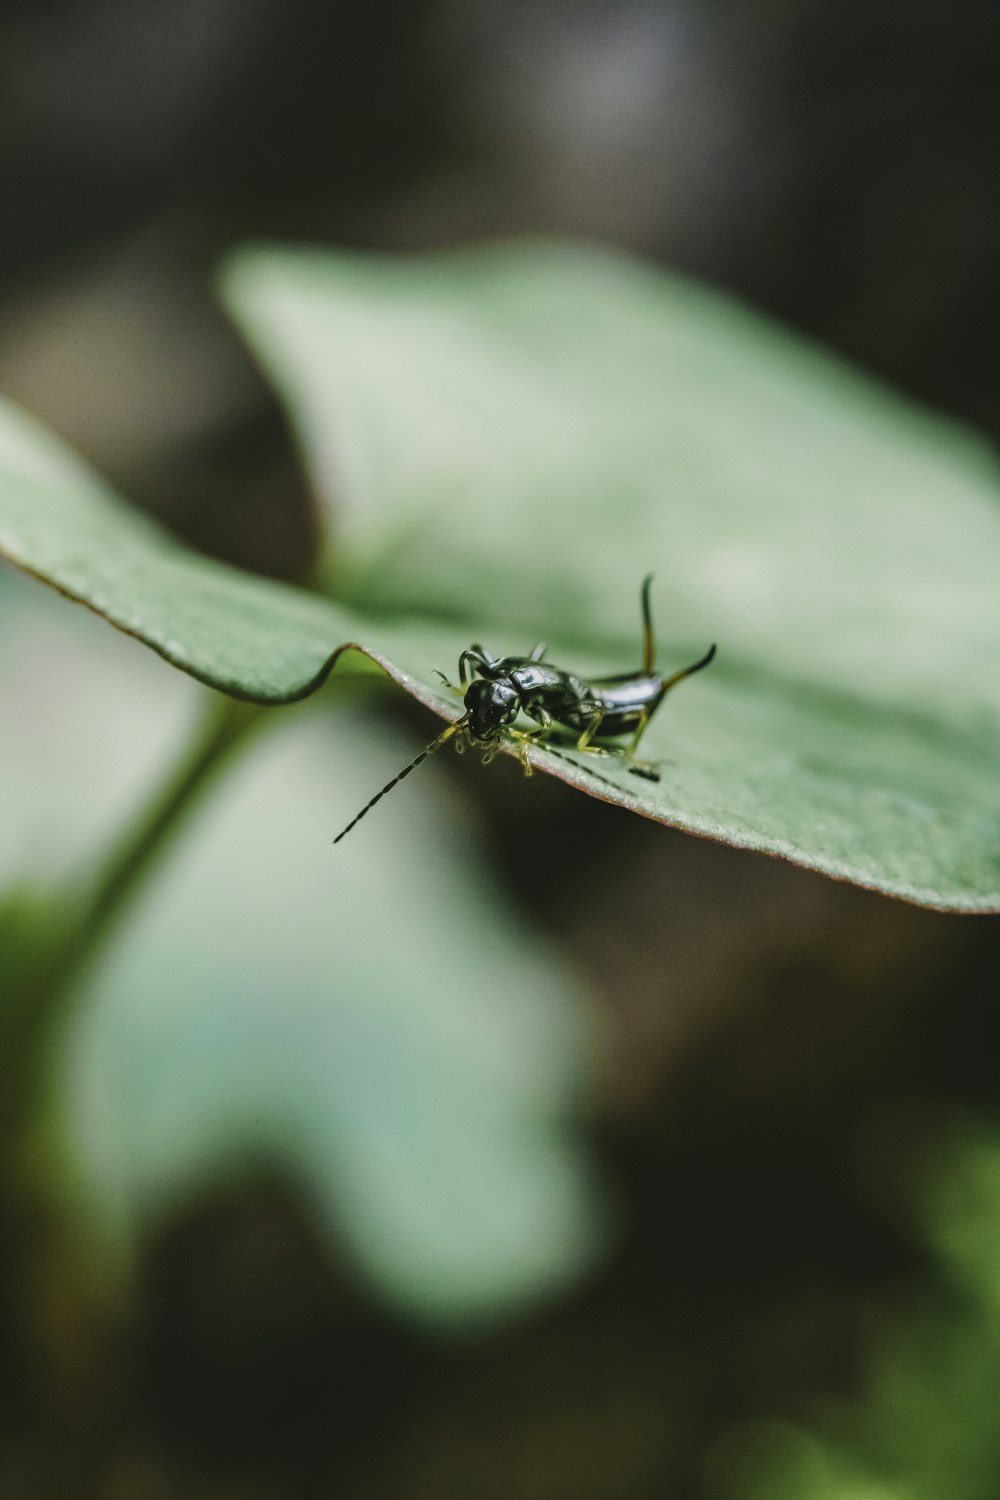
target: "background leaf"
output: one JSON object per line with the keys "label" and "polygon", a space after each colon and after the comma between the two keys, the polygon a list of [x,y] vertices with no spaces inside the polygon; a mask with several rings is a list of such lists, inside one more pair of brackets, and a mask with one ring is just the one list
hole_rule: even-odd
{"label": "background leaf", "polygon": [[[103,1231],[103,1243],[128,1251],[219,1181],[277,1170],[297,1182],[335,1254],[346,1253],[384,1300],[436,1325],[497,1320],[562,1289],[590,1268],[604,1240],[598,1196],[571,1119],[588,1091],[593,1049],[586,1000],[571,968],[490,880],[471,809],[446,786],[440,763],[428,766],[421,795],[400,795],[397,818],[381,821],[348,862],[331,857],[330,838],[347,803],[355,807],[413,751],[410,740],[372,714],[369,693],[331,713],[291,712],[250,750],[176,845],[76,994],[69,1026],[60,1026],[55,1108],[67,1167],[64,1190]],[[56,941],[68,876],[90,871],[109,832],[147,799],[204,708],[205,692],[86,616],[71,633],[57,601],[6,572],[0,576],[0,681],[5,709],[0,725],[0,995],[0,1025],[8,1025],[25,978]],[[53,678],[64,686],[57,704],[45,697]]]}
{"label": "background leaf", "polygon": [[93,1202],[130,1237],[205,1183],[276,1164],[300,1182],[320,1223],[382,1295],[412,1316],[440,1325],[497,1320],[558,1292],[591,1267],[602,1240],[590,1171],[568,1123],[587,1071],[584,1013],[571,972],[493,888],[457,805],[435,795],[435,776],[342,865],[331,860],[329,832],[337,816],[331,763],[359,800],[372,776],[386,778],[409,749],[402,738],[343,708],[334,724],[317,715],[294,716],[251,752],[167,865],[162,878],[85,988],[62,1080],[67,1136]]}

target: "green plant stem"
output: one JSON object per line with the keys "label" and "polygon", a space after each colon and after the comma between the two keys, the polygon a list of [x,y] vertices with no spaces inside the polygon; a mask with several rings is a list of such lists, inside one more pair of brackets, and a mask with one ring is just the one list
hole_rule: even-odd
{"label": "green plant stem", "polygon": [[27,959],[18,992],[2,1007],[0,1046],[0,1223],[10,1248],[9,1284],[16,1288],[14,1326],[31,1370],[31,1396],[41,1420],[51,1427],[53,1451],[80,1465],[117,1403],[114,1369],[102,1357],[116,1335],[115,1317],[104,1300],[103,1284],[82,1246],[80,1226],[64,1201],[65,1142],[54,1122],[50,1072],[52,1045],[85,976],[189,816],[234,753],[266,718],[266,710],[213,693],[186,749],[103,864],[82,900],[61,920],[42,905],[36,912],[37,933],[49,936],[46,959]]}
{"label": "green plant stem", "polygon": [[38,1081],[37,1068],[53,1027],[88,967],[142,887],[144,881],[234,751],[241,746],[267,713],[263,708],[214,694],[192,740],[148,806],[107,859],[83,903],[66,923],[49,956],[22,995],[13,1051],[24,1085],[18,1092],[29,1101]]}

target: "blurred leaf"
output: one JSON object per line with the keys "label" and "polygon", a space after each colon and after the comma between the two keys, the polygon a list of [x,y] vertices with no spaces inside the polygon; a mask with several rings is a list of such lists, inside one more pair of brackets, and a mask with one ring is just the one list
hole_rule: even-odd
{"label": "blurred leaf", "polygon": [[1000,1134],[987,1120],[956,1117],[941,1125],[928,1164],[924,1164],[922,1229],[928,1243],[956,1283],[987,1310],[1000,1351]]}
{"label": "blurred leaf", "polygon": [[19,1044],[24,1029],[26,1008],[21,1002],[46,969],[50,954],[71,919],[72,912],[52,894],[29,887],[12,885],[0,891],[0,1081],[0,1119],[12,1091],[12,1080],[8,1075],[11,1069],[22,1068],[24,1059]]}
{"label": "blurred leaf", "polygon": [[183,754],[197,728],[205,694],[189,677],[171,671],[89,612],[67,611],[63,602],[0,563],[0,893],[9,885],[73,892],[74,899],[97,874],[101,855],[120,831],[124,831]]}
{"label": "blurred leaf", "polygon": [[227,293],[287,398],[325,493],[338,503],[337,603],[242,575],[184,551],[126,509],[26,419],[7,410],[0,422],[0,551],[101,612],[207,683],[262,702],[289,701],[318,685],[343,643],[358,643],[412,693],[447,717],[457,708],[434,678],[472,638],[514,653],[547,636],[552,659],[583,673],[626,669],[638,660],[638,580],[656,569],[663,670],[674,670],[717,638],[721,654],[709,673],[685,686],[655,720],[644,745],[665,767],[659,786],[639,781],[617,763],[532,751],[535,763],[587,791],[664,821],[929,904],[973,911],[1000,907],[1000,816],[994,774],[1000,734],[1000,617],[994,604],[1000,521],[994,465],[985,447],[726,300],[608,254],[577,249],[518,246],[419,261],[260,251],[235,261]]}
{"label": "blurred leaf", "polygon": [[567,1123],[587,1066],[580,997],[569,973],[484,876],[463,809],[438,789],[439,767],[428,767],[423,797],[400,796],[397,813],[342,861],[331,858],[329,835],[340,805],[328,771],[333,763],[355,799],[410,752],[405,742],[342,708],[335,728],[317,716],[294,717],[250,754],[164,869],[164,877],[89,982],[74,1024],[64,1080],[66,1133],[93,1199],[128,1235],[221,1173],[282,1163],[298,1175],[333,1235],[383,1293],[415,1316],[439,1323],[481,1323],[553,1294],[590,1265],[600,1242],[589,1175]]}
{"label": "blurred leaf", "polygon": [[1000,1376],[1000,1142],[994,1120],[938,1110],[905,1110],[865,1151],[865,1161],[879,1160],[880,1202],[891,1201],[901,1181],[908,1231],[927,1253],[924,1268],[869,1305],[866,1318],[859,1318],[859,1375],[851,1397],[800,1393],[796,1413],[808,1412],[809,1430],[779,1422],[731,1429],[716,1447],[711,1500],[775,1500],[939,1500],[994,1500],[998,1465],[997,1400]]}
{"label": "blurred leaf", "polygon": [[706,1500],[919,1500],[919,1493],[897,1479],[890,1480],[873,1475],[863,1457],[839,1450],[791,1422],[772,1420],[746,1422],[731,1428],[711,1447],[705,1467],[703,1492]]}
{"label": "blurred leaf", "polygon": [[[40,1137],[62,1170],[72,1156],[65,1190],[85,1192],[73,1206],[119,1232],[123,1247],[196,1188],[215,1185],[224,1173],[283,1165],[302,1179],[340,1254],[345,1246],[384,1296],[433,1321],[495,1318],[558,1289],[588,1266],[600,1239],[589,1175],[568,1123],[589,1066],[585,1016],[574,977],[490,883],[471,835],[469,809],[443,788],[440,764],[427,767],[422,794],[398,795],[398,818],[382,820],[346,861],[331,857],[330,839],[346,809],[366,797],[372,776],[387,779],[413,747],[369,712],[364,698],[331,716],[284,714],[172,850],[162,874],[76,995],[54,1105],[62,1130],[44,1112],[33,1115],[32,1170],[41,1169]],[[66,612],[54,597],[4,573],[0,588],[0,1036],[8,1072],[0,1098],[0,1118],[13,1100],[24,1062],[18,1001],[48,962],[77,911],[72,876],[90,875],[97,848],[149,798],[197,725],[207,694],[86,614],[66,633]]]}

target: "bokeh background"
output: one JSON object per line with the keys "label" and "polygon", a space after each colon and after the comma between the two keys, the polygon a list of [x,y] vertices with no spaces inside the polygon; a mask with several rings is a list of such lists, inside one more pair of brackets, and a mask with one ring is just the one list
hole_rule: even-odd
{"label": "bokeh background", "polygon": [[[55,1046],[51,1072],[83,1142],[69,1227],[54,1235],[8,1207],[0,1287],[0,1494],[33,1496],[516,1500],[832,1500],[995,1495],[1000,1477],[1000,1192],[996,923],[923,912],[766,859],[695,841],[537,782],[526,793],[513,766],[442,765],[405,812],[409,853],[379,895],[360,848],[355,867],[376,911],[345,958],[318,866],[303,870],[289,785],[308,789],[313,817],[339,823],[323,783],[353,759],[360,804],[384,755],[387,778],[428,727],[388,704],[369,747],[353,750],[350,704],[256,761],[140,913]],[[1000,18],[986,5],[670,3],[666,0],[410,0],[373,6],[354,0],[8,0],[0,15],[0,390],[49,423],[135,503],[209,554],[291,581],[307,580],[318,526],[309,487],[275,400],[217,303],[213,280],[224,252],[251,239],[412,251],[537,230],[626,245],[726,287],[994,437],[1000,432],[997,310]],[[196,712],[194,687],[95,621],[7,573],[2,576],[0,874],[10,889],[44,888],[86,870],[182,743]],[[403,1087],[432,1094],[448,1071],[502,1092],[541,1055],[530,1114],[554,1090],[553,1161],[530,1179],[545,1202],[520,1240],[486,1228],[490,1200],[504,1220],[509,1156],[475,1140],[450,1178],[447,1116],[416,1146],[392,1111]],[[461,827],[474,829],[475,899],[504,912],[503,941],[455,976],[418,943]],[[493,997],[554,968],[535,1017],[485,1005],[480,1039],[440,1001],[456,987]],[[342,965],[384,1018],[371,1033],[332,1026],[323,984]],[[343,1094],[351,1073],[381,1085],[321,1120],[314,1100]],[[232,920],[229,939],[199,934],[196,915],[214,902]],[[270,910],[283,939],[256,955],[245,936]],[[375,1207],[351,1176],[375,1158],[386,1173]],[[14,995],[20,957],[8,924],[0,981]],[[351,1060],[305,1084],[306,1058]],[[238,884],[258,853],[271,886]],[[390,1033],[401,1056],[365,1068]],[[186,1030],[199,1061],[170,1053]],[[484,1084],[482,1051],[503,1061]]]}

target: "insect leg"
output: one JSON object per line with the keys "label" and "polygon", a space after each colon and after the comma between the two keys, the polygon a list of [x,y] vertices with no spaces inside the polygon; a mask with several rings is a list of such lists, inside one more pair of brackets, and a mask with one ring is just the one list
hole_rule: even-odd
{"label": "insect leg", "polygon": [[533,768],[528,757],[528,749],[533,745],[542,741],[547,731],[543,729],[535,733],[516,730],[508,730],[509,738],[515,742],[519,759],[525,776],[529,777],[533,775]]}
{"label": "insect leg", "polygon": [[[539,725],[542,732],[546,732],[551,729],[554,721],[552,715],[545,707],[540,698],[523,702],[522,707],[524,713],[534,719]],[[537,732],[531,736],[537,737]]]}
{"label": "insect leg", "polygon": [[604,716],[604,710],[596,704],[594,710],[576,744],[576,750],[584,752],[589,750],[593,753],[600,747],[591,747],[590,742],[599,731],[602,720]]}
{"label": "insect leg", "polygon": [[612,745],[595,745],[590,742],[600,731],[600,727],[605,715],[605,710],[598,704],[584,702],[579,705],[581,714],[589,713],[590,716],[574,747],[577,752],[606,757],[626,755],[624,747]]}
{"label": "insect leg", "polygon": [[483,647],[477,643],[473,643],[470,647],[462,652],[459,659],[459,670],[460,682],[463,688],[472,677],[476,668],[485,676],[489,676],[491,661],[485,652]]}
{"label": "insect leg", "polygon": [[532,662],[538,662],[543,659],[547,650],[547,643],[540,642],[535,645],[530,654],[528,660]]}
{"label": "insect leg", "polygon": [[652,780],[659,780],[659,774],[655,763],[639,760],[636,753],[641,738],[653,716],[669,691],[679,682],[708,666],[715,656],[716,648],[714,643],[704,657],[690,666],[662,680],[659,692],[653,700],[643,709],[640,720],[629,745],[628,752],[631,771]]}
{"label": "insect leg", "polygon": [[555,726],[555,720],[539,699],[523,703],[523,711],[538,722],[539,728],[534,730],[509,730],[508,735],[518,745],[518,752],[525,775],[530,777],[533,773],[533,768],[527,756],[527,748],[533,745],[543,745]]}
{"label": "insect leg", "polygon": [[652,709],[642,711],[639,723],[631,740],[628,747],[629,770],[635,774],[652,781],[659,781],[660,773],[656,763],[638,759],[636,755],[636,749],[653,713],[665,694],[661,693],[654,702]]}

